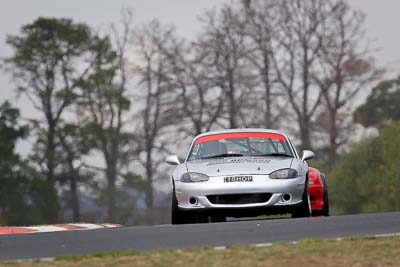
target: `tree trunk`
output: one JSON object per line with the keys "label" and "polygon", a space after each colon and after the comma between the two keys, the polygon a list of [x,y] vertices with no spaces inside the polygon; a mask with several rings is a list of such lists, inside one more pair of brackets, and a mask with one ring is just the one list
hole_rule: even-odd
{"label": "tree trunk", "polygon": [[330,149],[329,155],[329,159],[332,163],[335,159],[338,147],[337,141],[338,135],[337,125],[336,121],[337,117],[337,113],[334,111],[330,111],[330,121],[329,138],[330,144],[329,151]]}
{"label": "tree trunk", "polygon": [[79,222],[80,220],[80,214],[79,199],[78,194],[76,177],[75,172],[72,172],[70,175],[70,187],[71,199],[71,203],[73,214],[73,222]]}
{"label": "tree trunk", "polygon": [[147,181],[146,194],[146,203],[147,209],[149,209],[153,208],[153,170],[152,166],[153,168],[151,153],[152,155],[152,148],[148,148],[146,154],[146,177]]}
{"label": "tree trunk", "polygon": [[[55,127],[53,122],[49,121],[49,125],[48,126],[49,128],[46,136],[47,140],[45,156],[45,164],[47,168],[47,172],[43,174],[46,176],[47,180],[52,186],[54,189],[55,187],[56,182],[55,171],[55,152],[56,148],[55,141]],[[59,206],[54,212],[54,214],[52,211],[52,218],[49,218],[49,223],[57,223],[58,219],[59,211]]]}
{"label": "tree trunk", "polygon": [[116,172],[116,165],[114,161],[112,161],[107,164],[107,179],[108,183],[107,188],[107,209],[108,219],[110,223],[116,222],[115,221],[116,208],[115,197],[115,192]]}
{"label": "tree trunk", "polygon": [[267,55],[264,55],[264,70],[263,77],[265,93],[265,100],[266,110],[264,116],[264,124],[265,128],[270,129],[274,128],[273,127],[271,117],[271,111],[272,113],[271,104],[271,89],[270,85],[269,68],[269,60]]}
{"label": "tree trunk", "polygon": [[153,223],[151,214],[154,204],[153,193],[154,195],[153,182],[153,163],[151,155],[152,155],[152,149],[151,145],[146,148],[146,158],[145,169],[146,173],[147,185],[145,189],[145,198],[147,210],[146,212],[145,219],[146,223],[150,224]]}
{"label": "tree trunk", "polygon": [[46,177],[47,175],[47,179],[53,186],[55,183],[55,157],[54,159],[55,153],[55,127],[49,121],[49,127],[47,135],[46,159],[47,171]]}
{"label": "tree trunk", "polygon": [[304,118],[299,118],[299,122],[301,145],[301,149],[303,150],[307,149],[311,149],[310,130],[310,124],[308,120]]}
{"label": "tree trunk", "polygon": [[229,79],[228,77],[229,86],[228,90],[229,108],[228,106],[229,112],[229,125],[231,129],[237,128],[237,124],[236,119],[237,110],[235,96],[235,90],[233,77],[233,73],[230,71],[228,74]]}

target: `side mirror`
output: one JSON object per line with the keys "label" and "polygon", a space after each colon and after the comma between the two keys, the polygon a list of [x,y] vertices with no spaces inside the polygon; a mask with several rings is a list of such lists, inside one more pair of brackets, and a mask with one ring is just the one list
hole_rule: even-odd
{"label": "side mirror", "polygon": [[167,157],[166,160],[165,160],[167,164],[174,165],[179,165],[180,163],[180,161],[177,155],[171,155]]}
{"label": "side mirror", "polygon": [[305,161],[309,160],[314,158],[315,156],[314,152],[313,152],[309,150],[304,150],[303,153],[302,160]]}

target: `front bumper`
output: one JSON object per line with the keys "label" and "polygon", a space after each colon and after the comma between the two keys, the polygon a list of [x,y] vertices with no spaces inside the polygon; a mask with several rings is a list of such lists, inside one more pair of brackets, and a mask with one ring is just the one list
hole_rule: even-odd
{"label": "front bumper", "polygon": [[[302,176],[292,179],[270,179],[268,175],[250,175],[254,178],[252,182],[236,182],[224,183],[224,176],[218,176],[210,177],[209,181],[193,183],[183,183],[179,180],[175,180],[175,192],[177,199],[179,209],[190,211],[213,210],[227,210],[261,208],[285,208],[295,206],[301,204],[305,186],[306,177]],[[218,196],[242,194],[250,195],[253,194],[262,194],[269,192],[270,196],[266,201],[246,203],[234,203],[224,202],[223,204],[212,202],[210,196]],[[286,198],[290,195],[290,199]]]}

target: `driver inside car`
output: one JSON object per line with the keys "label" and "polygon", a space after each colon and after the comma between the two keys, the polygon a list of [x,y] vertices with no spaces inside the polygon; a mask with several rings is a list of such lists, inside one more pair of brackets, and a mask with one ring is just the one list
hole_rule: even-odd
{"label": "driver inside car", "polygon": [[216,141],[215,140],[213,141],[206,142],[202,144],[202,153],[201,158],[208,157],[212,157],[217,155],[226,154],[227,154],[227,151],[226,144],[220,143],[222,142]]}

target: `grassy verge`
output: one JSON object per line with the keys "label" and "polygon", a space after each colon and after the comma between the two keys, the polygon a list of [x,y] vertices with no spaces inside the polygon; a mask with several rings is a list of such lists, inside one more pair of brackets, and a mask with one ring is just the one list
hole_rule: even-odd
{"label": "grassy verge", "polygon": [[237,266],[253,267],[260,266],[294,266],[298,267],[305,266],[399,266],[400,260],[400,236],[395,237],[365,238],[347,238],[340,241],[325,239],[306,239],[295,244],[285,243],[275,243],[271,246],[259,247],[247,245],[237,245],[228,247],[223,250],[215,250],[211,248],[204,248],[188,249],[180,251],[174,250],[164,250],[148,252],[121,252],[101,253],[85,256],[72,256],[56,258],[53,262],[44,262],[0,263],[1,266],[23,266],[27,267],[46,266],[96,267],[107,266],[119,267],[126,266],[170,266],[174,267],[199,266],[207,267],[212,266],[220,267]]}

